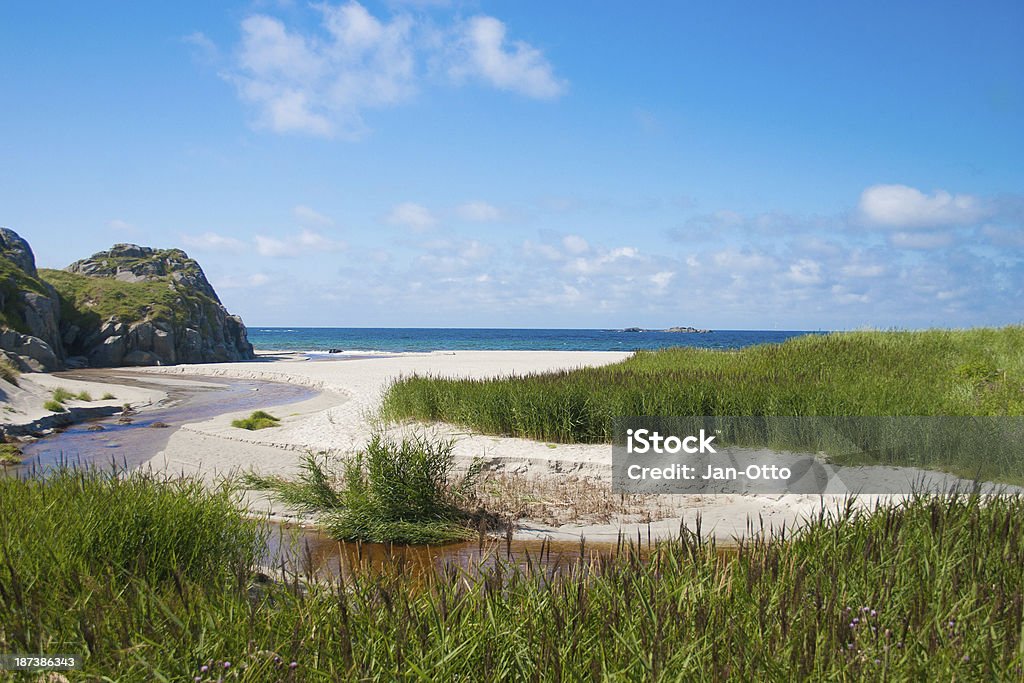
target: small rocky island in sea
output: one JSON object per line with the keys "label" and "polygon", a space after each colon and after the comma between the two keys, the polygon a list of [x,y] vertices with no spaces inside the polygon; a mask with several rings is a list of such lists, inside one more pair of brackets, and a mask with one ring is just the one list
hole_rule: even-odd
{"label": "small rocky island in sea", "polygon": [[226,310],[198,263],[180,249],[158,249],[123,243],[58,270],[37,269],[31,246],[14,231],[0,227],[0,353],[21,372],[50,372],[67,368],[161,365],[245,360],[255,358],[243,321]]}
{"label": "small rocky island in sea", "polygon": [[712,331],[708,329],[704,329],[687,326],[677,326],[664,329],[651,329],[636,327],[631,327],[620,330],[622,332],[653,332],[676,333],[696,333],[700,334],[711,333]]}

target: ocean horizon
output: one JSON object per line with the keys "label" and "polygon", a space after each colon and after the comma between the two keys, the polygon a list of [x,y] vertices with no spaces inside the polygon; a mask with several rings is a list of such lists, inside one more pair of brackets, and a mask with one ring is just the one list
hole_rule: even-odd
{"label": "ocean horizon", "polygon": [[458,328],[375,328],[254,326],[248,329],[249,340],[258,351],[283,351],[326,354],[332,351],[343,354],[402,353],[471,350],[516,350],[621,351],[648,350],[679,346],[716,349],[733,349],[768,343],[779,343],[796,336],[827,333],[820,330],[712,330],[708,332],[667,332],[659,330],[631,331],[615,329]]}

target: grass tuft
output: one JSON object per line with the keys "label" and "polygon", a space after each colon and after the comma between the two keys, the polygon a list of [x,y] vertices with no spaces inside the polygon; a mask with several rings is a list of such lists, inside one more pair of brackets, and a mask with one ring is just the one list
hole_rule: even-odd
{"label": "grass tuft", "polygon": [[115,400],[116,396],[112,393],[108,392],[106,392],[102,395],[101,400]]}
{"label": "grass tuft", "polygon": [[77,400],[85,402],[91,402],[93,399],[91,395],[88,391],[83,390],[76,395]]}
{"label": "grass tuft", "polygon": [[75,398],[75,395],[64,387],[58,387],[52,391],[52,399],[57,402],[64,403]]}
{"label": "grass tuft", "polygon": [[324,528],[336,538],[344,540],[417,544],[441,544],[469,538],[478,533],[468,525],[474,516],[467,511],[473,498],[472,490],[481,466],[476,462],[461,478],[454,474],[453,441],[431,442],[422,437],[396,443],[375,434],[363,452],[343,462],[340,476],[336,481],[316,457],[309,455],[302,464],[302,473],[296,481],[248,474],[242,482],[250,488],[273,491],[283,502],[303,511],[317,513]]}
{"label": "grass tuft", "polygon": [[0,355],[0,379],[16,386],[18,386],[19,382],[20,372],[9,359],[5,356]]}
{"label": "grass tuft", "polygon": [[238,428],[244,429],[252,431],[279,426],[280,419],[262,410],[256,410],[247,418],[232,420],[232,426]]}
{"label": "grass tuft", "polygon": [[66,407],[60,402],[56,400],[51,399],[46,401],[43,405],[44,409],[50,412],[59,413],[66,412]]}
{"label": "grass tuft", "polygon": [[20,464],[23,454],[21,448],[15,444],[3,443],[5,444],[0,444],[0,465],[15,465]]}

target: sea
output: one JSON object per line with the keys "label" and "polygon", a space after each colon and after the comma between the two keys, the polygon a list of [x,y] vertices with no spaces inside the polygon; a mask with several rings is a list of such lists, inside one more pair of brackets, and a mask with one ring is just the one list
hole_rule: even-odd
{"label": "sea", "polygon": [[288,351],[327,355],[331,350],[347,355],[363,355],[466,350],[527,350],[628,351],[682,346],[715,349],[736,349],[758,344],[779,343],[796,336],[825,333],[821,331],[714,330],[706,333],[673,333],[661,331],[629,331],[610,329],[397,328],[249,327],[248,332],[249,341],[260,351]]}

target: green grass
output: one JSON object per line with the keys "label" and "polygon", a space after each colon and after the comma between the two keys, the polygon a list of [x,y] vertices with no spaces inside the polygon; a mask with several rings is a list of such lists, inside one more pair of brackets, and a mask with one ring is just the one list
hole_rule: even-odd
{"label": "green grass", "polygon": [[91,402],[93,399],[91,395],[88,391],[83,390],[76,395],[77,400],[85,402]]}
{"label": "green grass", "polygon": [[[461,379],[416,375],[396,380],[386,393],[382,408],[384,418],[451,422],[483,432],[565,443],[610,443],[616,417],[641,416],[1024,416],[1024,327],[1014,326],[999,329],[905,332],[859,332],[804,336],[776,345],[761,345],[734,351],[681,348],[639,352],[627,360],[607,366],[491,379]],[[951,455],[949,460],[932,458],[928,465],[970,476],[977,474],[977,463]],[[1024,479],[1024,463],[1017,458],[1002,465],[993,475],[1012,482]]]}
{"label": "green grass", "polygon": [[15,386],[19,385],[20,372],[9,359],[0,355],[0,379],[9,383]]}
{"label": "green grass", "polygon": [[316,514],[321,525],[335,538],[351,541],[386,542],[417,544],[442,544],[474,537],[478,532],[471,526],[475,518],[466,508],[480,467],[476,463],[461,478],[454,474],[453,442],[445,441],[436,443],[417,438],[395,443],[376,434],[361,453],[343,462],[338,482],[315,456],[309,455],[303,463],[301,475],[296,481],[248,474],[243,482],[248,488],[273,491],[281,501],[303,512]]}
{"label": "green grass", "polygon": [[0,326],[5,326],[23,333],[31,333],[24,317],[24,306],[21,296],[23,292],[33,292],[47,296],[52,296],[43,281],[30,276],[19,268],[9,259],[0,254],[0,299],[5,303],[0,312]]}
{"label": "green grass", "polygon": [[64,387],[58,387],[52,391],[51,395],[53,400],[59,403],[65,403],[68,401],[76,398],[76,396]]}
{"label": "green grass", "polygon": [[105,401],[108,400],[115,400],[116,396],[113,394],[109,392],[105,392],[100,399]]}
{"label": "green grass", "polygon": [[51,399],[46,401],[43,405],[44,409],[50,412],[59,413],[66,412],[67,409],[65,407],[62,403],[56,400]]}
{"label": "green grass", "polygon": [[280,419],[262,410],[258,410],[253,412],[248,418],[238,419],[232,421],[232,426],[238,428],[244,429],[252,431],[279,426]]}
{"label": "green grass", "polygon": [[0,465],[15,465],[20,463],[23,455],[20,447],[15,444],[3,443],[5,444],[0,444]]}
{"label": "green grass", "polygon": [[204,308],[210,311],[209,319],[215,319],[213,312],[218,304],[205,294],[179,285],[170,277],[156,277],[150,280],[137,282],[126,282],[107,277],[93,277],[60,270],[39,269],[40,278],[52,285],[60,295],[63,320],[77,325],[84,330],[96,329],[105,320],[114,317],[127,324],[149,319],[165,320],[175,324],[183,324],[190,308]]}
{"label": "green grass", "polygon": [[[62,472],[44,481],[0,478],[0,652],[73,652],[85,655],[83,671],[68,674],[71,680],[216,680],[230,661],[229,681],[465,680],[616,681],[833,680],[1020,680],[1023,665],[1024,501],[1018,497],[922,497],[865,511],[844,508],[818,517],[796,538],[756,538],[727,553],[689,532],[642,555],[634,549],[591,563],[531,564],[439,570],[426,576],[405,572],[401,563],[382,573],[359,571],[332,585],[261,581],[255,572],[259,531],[233,507],[224,491],[206,493],[197,482],[163,483],[146,474],[115,478]],[[214,666],[212,676],[199,672],[202,665]]]}

